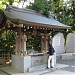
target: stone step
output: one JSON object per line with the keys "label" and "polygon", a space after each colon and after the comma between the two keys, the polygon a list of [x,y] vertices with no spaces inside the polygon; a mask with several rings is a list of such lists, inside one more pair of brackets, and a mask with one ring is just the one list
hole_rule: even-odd
{"label": "stone step", "polygon": [[75,59],[75,53],[62,53],[64,54],[60,54],[56,56],[57,61],[59,59],[67,59],[65,60]]}

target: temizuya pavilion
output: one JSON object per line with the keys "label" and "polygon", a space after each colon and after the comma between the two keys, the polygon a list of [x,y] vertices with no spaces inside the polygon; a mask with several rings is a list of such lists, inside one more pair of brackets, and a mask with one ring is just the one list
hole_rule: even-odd
{"label": "temizuya pavilion", "polygon": [[[34,71],[39,69],[46,68],[47,64],[47,54],[44,54],[43,52],[44,50],[48,50],[48,46],[50,38],[49,36],[51,35],[49,33],[53,31],[53,30],[58,31],[63,31],[70,28],[70,26],[65,25],[59,22],[51,17],[52,18],[48,18],[33,10],[28,9],[24,9],[20,8],[22,9],[9,5],[8,4],[6,10],[4,10],[4,13],[7,18],[7,28],[12,30],[16,31],[17,35],[16,33],[16,54],[14,55],[12,55],[12,67],[16,70],[20,71],[21,72],[27,72]],[[36,36],[35,35],[35,34],[39,35],[41,38],[41,48],[40,52],[32,53],[27,54],[26,44],[27,40],[27,36],[32,35]]]}

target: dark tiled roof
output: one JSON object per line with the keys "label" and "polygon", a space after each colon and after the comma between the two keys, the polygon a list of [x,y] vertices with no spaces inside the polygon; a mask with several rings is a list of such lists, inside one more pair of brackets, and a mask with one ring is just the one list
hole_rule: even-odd
{"label": "dark tiled roof", "polygon": [[52,18],[48,18],[43,15],[41,15],[41,14],[36,12],[36,11],[29,9],[25,9],[19,8],[12,6],[11,7],[5,10],[4,11],[5,14],[7,18],[12,20],[12,19],[16,21],[18,20],[18,23],[23,23],[23,24],[27,23],[31,24],[30,23],[34,24],[47,26],[52,27],[66,28],[71,28],[71,27],[62,23],[61,23],[58,21]]}

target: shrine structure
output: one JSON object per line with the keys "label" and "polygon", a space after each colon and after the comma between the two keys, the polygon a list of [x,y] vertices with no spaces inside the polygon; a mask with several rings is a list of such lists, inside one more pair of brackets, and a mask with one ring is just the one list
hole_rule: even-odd
{"label": "shrine structure", "polygon": [[[33,10],[29,9],[25,9],[19,8],[9,5],[5,4],[7,5],[7,7],[4,11],[4,13],[7,19],[6,24],[7,22],[6,27],[8,30],[12,30],[16,32],[16,48],[15,52],[16,51],[15,55],[12,55],[12,67],[16,70],[20,71],[21,72],[29,72],[37,70],[46,68],[47,66],[47,62],[48,54],[46,54],[46,52],[48,49],[49,44],[50,40],[50,36],[52,36],[53,31],[59,31],[57,32],[66,31],[68,29],[72,28],[71,27],[63,24],[56,20],[52,17],[48,18]],[[40,41],[41,45],[39,46],[41,46],[40,50],[36,51],[35,50],[30,52],[28,52],[27,48],[27,44],[28,36],[32,36],[32,35],[36,36],[37,35],[41,37]]]}

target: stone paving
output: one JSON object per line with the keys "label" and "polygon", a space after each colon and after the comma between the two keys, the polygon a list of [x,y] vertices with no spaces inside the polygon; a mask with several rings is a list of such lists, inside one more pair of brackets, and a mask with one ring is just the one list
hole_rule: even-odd
{"label": "stone paving", "polygon": [[64,67],[51,71],[52,72],[47,72],[43,74],[40,75],[75,75],[75,59],[71,59],[69,60],[59,60],[57,61],[58,63],[67,65],[69,65]]}
{"label": "stone paving", "polygon": [[[4,66],[2,66],[0,68],[3,67],[4,67],[4,69],[8,71],[10,73],[12,73],[10,75],[75,75],[75,59],[65,60],[59,59],[61,60],[57,60],[57,64],[56,64],[55,68],[50,69],[46,69],[39,71],[31,73],[19,73],[15,71],[12,70],[11,67],[7,68],[9,67],[5,68]],[[9,75],[7,74],[4,72],[0,70],[0,75]]]}
{"label": "stone paving", "polygon": [[10,75],[6,73],[0,70],[0,75]]}
{"label": "stone paving", "polygon": [[[0,75],[10,75],[8,74],[0,69]],[[7,67],[7,65],[4,65],[0,64],[0,68]]]}

